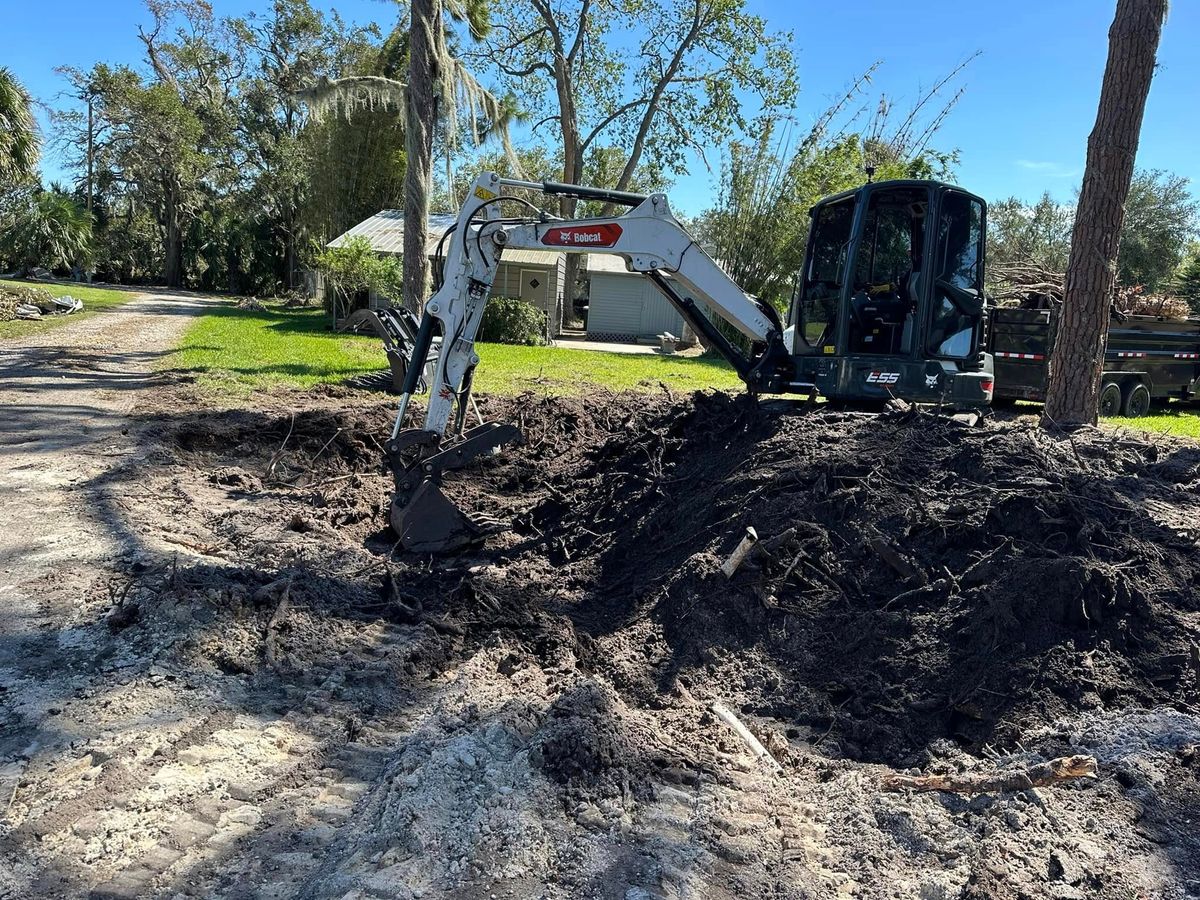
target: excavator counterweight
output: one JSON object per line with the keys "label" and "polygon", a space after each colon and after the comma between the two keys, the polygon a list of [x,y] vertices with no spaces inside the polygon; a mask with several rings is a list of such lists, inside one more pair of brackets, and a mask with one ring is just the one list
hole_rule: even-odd
{"label": "excavator counterweight", "polygon": [[[386,454],[396,482],[390,520],[403,548],[416,552],[444,552],[477,543],[504,524],[457,508],[442,491],[444,475],[521,438],[515,425],[482,422],[467,430],[474,370],[480,361],[474,342],[502,256],[507,249],[554,249],[570,253],[609,253],[623,258],[629,271],[645,274],[705,342],[727,359],[753,394],[790,394],[849,401],[899,399],[953,409],[985,407],[992,395],[991,358],[984,350],[983,256],[985,207],[980,199],[951,186],[929,181],[880,182],[823,200],[814,207],[805,260],[786,324],[772,305],[743,291],[673,216],[665,194],[642,195],[548,182],[517,181],[486,172],[475,179],[455,223],[445,237],[440,284],[425,307],[418,328],[386,328],[394,372],[404,375],[399,408]],[[519,195],[525,190],[602,201],[629,208],[614,216],[564,220],[543,212]],[[424,389],[429,397],[422,426],[403,428],[411,397]],[[744,339],[732,341],[716,322],[733,327]]]}

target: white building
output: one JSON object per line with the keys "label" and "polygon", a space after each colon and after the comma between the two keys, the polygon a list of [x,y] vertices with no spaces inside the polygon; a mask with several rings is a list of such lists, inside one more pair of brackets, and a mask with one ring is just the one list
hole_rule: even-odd
{"label": "white building", "polygon": [[[562,253],[551,251],[506,249],[491,292],[492,297],[517,297],[525,300],[546,312],[556,334],[561,320],[565,259]],[[336,247],[355,237],[365,237],[377,253],[401,256],[403,252],[403,210],[382,210],[331,241],[328,246]],[[455,214],[430,215],[427,230],[427,253],[432,261],[435,256],[439,242],[456,220]],[[372,296],[370,302],[372,307],[388,305],[388,298]]]}
{"label": "white building", "polygon": [[681,337],[684,325],[681,315],[643,274],[627,272],[623,258],[606,254],[588,254],[587,262],[590,284],[587,335],[592,340],[624,341],[649,340],[665,331]]}

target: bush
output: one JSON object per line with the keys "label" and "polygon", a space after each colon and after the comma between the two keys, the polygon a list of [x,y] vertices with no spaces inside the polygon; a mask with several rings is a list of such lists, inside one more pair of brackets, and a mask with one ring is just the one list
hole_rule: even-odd
{"label": "bush", "polygon": [[315,267],[324,274],[327,288],[325,302],[328,310],[338,316],[348,314],[353,308],[353,299],[358,293],[372,289],[385,296],[401,296],[402,267],[399,258],[382,256],[373,249],[368,239],[357,235],[336,248],[326,248],[314,260]]}
{"label": "bush", "polygon": [[480,327],[479,340],[485,342],[537,346],[544,345],[546,341],[547,320],[544,312],[528,302],[518,298],[491,298],[487,303]]}

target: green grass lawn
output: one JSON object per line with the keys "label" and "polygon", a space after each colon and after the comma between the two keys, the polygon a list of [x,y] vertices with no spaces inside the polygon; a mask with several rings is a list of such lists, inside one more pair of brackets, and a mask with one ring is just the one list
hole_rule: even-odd
{"label": "green grass lawn", "polygon": [[57,284],[0,280],[0,286],[29,287],[42,288],[57,298],[68,294],[83,301],[85,307],[81,312],[63,316],[52,316],[37,320],[15,320],[0,322],[0,338],[16,337],[45,331],[130,301],[138,295],[134,292],[105,289],[72,284]]}
{"label": "green grass lawn", "polygon": [[[380,340],[374,336],[334,334],[327,330],[328,316],[319,309],[290,309],[272,304],[264,311],[240,310],[231,304],[198,320],[186,333],[180,349],[163,362],[167,368],[196,373],[202,387],[219,392],[245,395],[258,388],[288,386],[307,388],[385,369],[387,364]],[[739,387],[741,383],[732,369],[721,360],[610,353],[557,348],[478,344],[481,360],[474,387],[484,393],[513,394],[528,390],[556,394],[582,394],[599,386],[614,389],[657,390],[661,381],[674,390]]]}
{"label": "green grass lawn", "polygon": [[1163,433],[1200,441],[1200,406],[1172,403],[1165,407],[1152,409],[1151,414],[1140,418],[1117,417],[1102,419],[1103,423],[1121,426],[1135,432]]}
{"label": "green grass lawn", "polygon": [[[216,393],[246,396],[256,389],[279,387],[309,388],[322,383],[340,383],[354,376],[382,371],[387,365],[380,340],[372,335],[338,335],[327,330],[328,316],[320,309],[291,309],[272,304],[264,311],[242,310],[231,304],[197,320],[186,332],[180,349],[164,360],[164,367],[196,374],[201,386]],[[478,344],[481,361],[475,383],[481,393],[514,394],[529,390],[550,394],[583,394],[598,388],[658,391],[660,382],[677,391],[711,388],[739,390],[742,385],[733,370],[723,361],[704,358],[622,354],[570,349]],[[1142,419],[1112,418],[1103,422],[1139,432],[1157,432],[1200,440],[1200,408],[1174,403]],[[1019,403],[1016,412],[1037,414],[1041,407]]]}
{"label": "green grass lawn", "polygon": [[[1152,408],[1151,414],[1140,418],[1116,417],[1107,417],[1099,419],[1102,425],[1116,426],[1124,428],[1136,433],[1161,433],[1200,441],[1200,406],[1172,401],[1164,405],[1157,405]],[[1040,416],[1042,407],[1038,404],[1019,400],[1012,409],[1015,413],[1023,415]]]}

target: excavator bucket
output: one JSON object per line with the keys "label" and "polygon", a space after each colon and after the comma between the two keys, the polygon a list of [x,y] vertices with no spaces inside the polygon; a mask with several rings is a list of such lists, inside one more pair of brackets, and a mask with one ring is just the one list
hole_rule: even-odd
{"label": "excavator bucket", "polygon": [[504,445],[521,439],[521,431],[511,424],[485,423],[448,442],[441,442],[435,433],[421,429],[410,429],[399,433],[387,446],[389,461],[395,478],[396,490],[391,503],[390,516],[391,525],[405,550],[422,553],[437,553],[457,550],[480,542],[488,535],[503,530],[506,524],[491,517],[467,512],[457,507],[442,491],[442,479],[445,472],[462,468],[477,459],[494,454]]}
{"label": "excavator bucket", "polygon": [[[383,342],[392,377],[392,393],[402,393],[408,370],[413,360],[418,320],[412,313],[401,307],[384,307],[384,308],[356,310],[337,327],[339,332],[361,332],[365,330],[373,331]],[[418,388],[424,391],[428,377],[436,364],[440,348],[435,341],[426,353]]]}

